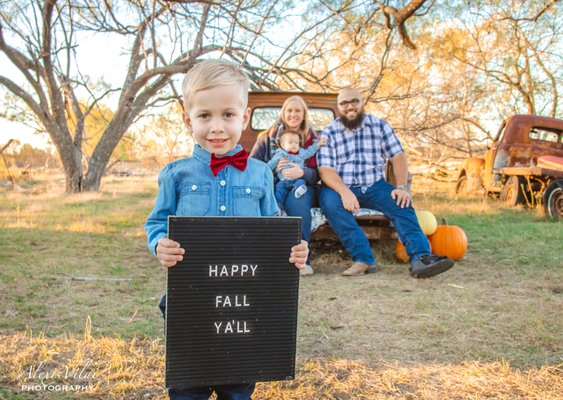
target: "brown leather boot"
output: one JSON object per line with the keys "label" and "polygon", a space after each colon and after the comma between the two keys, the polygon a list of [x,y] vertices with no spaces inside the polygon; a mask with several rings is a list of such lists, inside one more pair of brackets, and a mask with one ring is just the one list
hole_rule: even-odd
{"label": "brown leather boot", "polygon": [[370,265],[360,262],[354,262],[351,267],[346,270],[342,273],[342,275],[347,276],[355,276],[364,275],[364,274],[376,272],[376,265]]}

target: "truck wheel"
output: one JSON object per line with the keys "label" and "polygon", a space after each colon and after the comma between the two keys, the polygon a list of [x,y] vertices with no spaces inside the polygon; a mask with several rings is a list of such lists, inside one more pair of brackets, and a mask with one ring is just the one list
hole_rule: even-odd
{"label": "truck wheel", "polygon": [[500,199],[505,202],[506,205],[510,206],[514,206],[525,202],[525,198],[520,185],[524,183],[523,177],[517,176],[510,176],[504,185],[500,194]]}
{"label": "truck wheel", "polygon": [[459,178],[456,185],[455,192],[457,194],[465,194],[467,190],[467,176],[465,175]]}
{"label": "truck wheel", "polygon": [[563,179],[559,179],[550,183],[547,187],[543,195],[543,199],[544,209],[545,215],[550,218],[555,220],[559,220],[562,216],[563,200]]}

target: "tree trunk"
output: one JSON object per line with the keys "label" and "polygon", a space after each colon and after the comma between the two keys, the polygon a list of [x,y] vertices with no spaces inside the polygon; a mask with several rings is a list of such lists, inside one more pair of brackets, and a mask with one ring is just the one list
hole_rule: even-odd
{"label": "tree trunk", "polygon": [[70,152],[61,152],[59,149],[59,154],[62,164],[65,175],[65,189],[67,193],[77,193],[83,191],[83,181],[81,159],[81,154],[76,155],[76,150],[74,153]]}
{"label": "tree trunk", "polygon": [[112,154],[128,127],[140,110],[140,108],[127,106],[118,110],[108,125],[105,131],[93,152],[88,164],[88,170],[85,177],[82,190],[87,191],[98,191],[101,185],[101,181]]}
{"label": "tree trunk", "polygon": [[97,163],[91,161],[83,184],[83,191],[98,191],[100,187],[102,178],[104,174],[106,166],[106,163]]}

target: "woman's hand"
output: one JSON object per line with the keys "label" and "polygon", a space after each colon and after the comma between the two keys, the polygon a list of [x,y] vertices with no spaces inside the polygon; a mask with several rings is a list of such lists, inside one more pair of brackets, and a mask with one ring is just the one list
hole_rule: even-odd
{"label": "woman's hand", "polygon": [[302,239],[300,244],[292,247],[289,262],[295,264],[296,268],[300,270],[305,268],[306,263],[309,251],[307,242]]}
{"label": "woman's hand", "polygon": [[304,173],[304,169],[294,164],[290,163],[290,167],[283,170],[282,174],[285,179],[294,180],[303,177]]}

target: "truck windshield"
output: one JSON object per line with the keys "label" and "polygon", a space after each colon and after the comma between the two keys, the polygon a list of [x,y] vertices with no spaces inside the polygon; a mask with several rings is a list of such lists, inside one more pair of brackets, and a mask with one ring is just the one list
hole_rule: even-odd
{"label": "truck windshield", "polygon": [[[261,131],[268,129],[273,125],[280,114],[281,107],[256,107],[252,112],[250,125],[252,130]],[[333,110],[330,109],[310,107],[309,110],[309,121],[313,129],[317,131],[321,130],[333,121],[335,117]]]}
{"label": "truck windshield", "polygon": [[529,135],[530,138],[535,140],[544,141],[555,143],[559,142],[560,141],[559,136],[562,132],[555,132],[547,130],[540,128],[535,127],[530,130]]}
{"label": "truck windshield", "polygon": [[495,142],[500,142],[502,139],[504,135],[506,126],[507,126],[506,121],[504,121],[498,133],[497,134],[497,138],[496,136]]}

